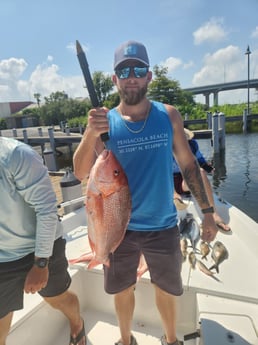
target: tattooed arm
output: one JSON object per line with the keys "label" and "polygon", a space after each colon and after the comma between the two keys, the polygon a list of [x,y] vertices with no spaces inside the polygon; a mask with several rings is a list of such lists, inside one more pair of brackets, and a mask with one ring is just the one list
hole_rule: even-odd
{"label": "tattooed arm", "polygon": [[[173,129],[173,135],[174,139],[173,144],[173,154],[177,161],[184,179],[188,187],[198,203],[199,207],[202,209],[206,209],[210,207],[208,199],[202,179],[199,165],[196,159],[191,150],[186,138],[183,127],[183,124],[180,113],[172,106],[166,106],[171,122]],[[203,240],[208,242],[212,241],[215,237],[217,232],[217,228],[212,213],[207,213],[203,215],[203,231],[202,236]]]}
{"label": "tattooed arm", "polygon": [[196,199],[201,209],[204,209],[210,207],[208,199],[200,172],[200,168],[198,163],[196,159],[195,159],[193,164],[193,168],[186,166],[187,167],[182,167],[181,170],[182,176],[191,192]]}

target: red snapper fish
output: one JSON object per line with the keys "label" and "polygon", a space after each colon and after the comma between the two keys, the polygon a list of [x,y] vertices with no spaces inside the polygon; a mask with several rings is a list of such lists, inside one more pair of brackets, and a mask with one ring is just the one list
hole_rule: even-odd
{"label": "red snapper fish", "polygon": [[121,242],[124,237],[130,219],[131,211],[131,197],[127,177],[122,167],[116,158],[110,150],[104,150],[98,157],[90,172],[89,178],[86,189],[86,210],[88,226],[88,234],[89,242],[93,255],[93,257],[87,268],[92,268],[99,264],[103,264],[109,267],[109,254],[114,252]]}

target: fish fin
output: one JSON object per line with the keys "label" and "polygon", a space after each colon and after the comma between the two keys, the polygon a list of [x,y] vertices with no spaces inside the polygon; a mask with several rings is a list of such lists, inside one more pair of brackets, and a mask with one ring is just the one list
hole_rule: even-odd
{"label": "fish fin", "polygon": [[102,264],[108,267],[110,266],[109,260],[105,261],[106,262],[101,262],[94,258],[93,258],[90,262],[87,267],[89,269],[91,269],[97,266]]}
{"label": "fish fin", "polygon": [[71,259],[68,260],[69,264],[81,263],[82,262],[87,262],[91,261],[93,257],[93,253],[91,252],[84,254],[77,258]]}

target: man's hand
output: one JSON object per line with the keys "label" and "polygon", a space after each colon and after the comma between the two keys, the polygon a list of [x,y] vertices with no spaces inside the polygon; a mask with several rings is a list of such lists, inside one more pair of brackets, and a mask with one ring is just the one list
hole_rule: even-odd
{"label": "man's hand", "polygon": [[218,231],[218,229],[215,223],[214,218],[212,213],[208,213],[204,215],[204,216],[202,224],[202,230],[201,237],[203,241],[208,242],[208,243],[213,241],[215,238]]}
{"label": "man's hand", "polygon": [[33,293],[33,294],[39,291],[46,286],[48,281],[49,273],[48,267],[42,268],[37,267],[34,265],[30,270],[27,275],[24,286],[24,289],[25,293]]}
{"label": "man's hand", "polygon": [[88,114],[88,120],[87,129],[91,130],[94,134],[95,137],[99,137],[101,133],[105,133],[109,131],[109,123],[107,117],[107,113],[109,110],[104,107],[100,107],[102,108],[91,109]]}

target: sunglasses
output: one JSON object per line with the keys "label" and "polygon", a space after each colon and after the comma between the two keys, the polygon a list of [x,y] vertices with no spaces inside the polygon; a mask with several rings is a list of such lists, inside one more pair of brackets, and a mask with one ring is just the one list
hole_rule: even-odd
{"label": "sunglasses", "polygon": [[137,78],[141,78],[146,77],[146,76],[148,72],[148,67],[144,67],[132,66],[130,67],[124,67],[120,69],[116,69],[115,72],[116,76],[120,79],[125,79],[129,78],[130,75],[133,70],[134,77]]}

